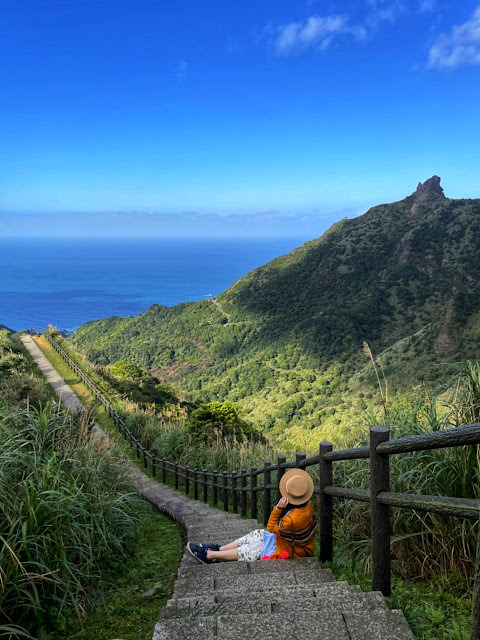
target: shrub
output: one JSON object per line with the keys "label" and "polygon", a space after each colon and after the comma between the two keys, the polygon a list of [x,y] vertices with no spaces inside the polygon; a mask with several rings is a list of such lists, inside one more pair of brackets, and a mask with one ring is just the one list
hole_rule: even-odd
{"label": "shrub", "polygon": [[241,417],[241,411],[237,404],[229,401],[221,402],[213,401],[202,405],[191,413],[188,424],[188,428],[193,440],[198,442],[211,443],[221,438],[232,439],[241,439],[244,437],[253,436],[253,429],[251,425]]}

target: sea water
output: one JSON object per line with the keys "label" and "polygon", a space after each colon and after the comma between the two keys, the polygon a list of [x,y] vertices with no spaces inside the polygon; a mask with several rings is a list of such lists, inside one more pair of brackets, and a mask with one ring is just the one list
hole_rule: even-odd
{"label": "sea water", "polygon": [[73,331],[85,322],[111,316],[131,316],[145,311],[153,304],[171,306],[218,295],[251,270],[301,245],[307,238],[293,238],[135,239],[17,239],[5,238],[0,240],[0,323],[16,331],[26,329],[43,330],[50,324],[62,330]]}

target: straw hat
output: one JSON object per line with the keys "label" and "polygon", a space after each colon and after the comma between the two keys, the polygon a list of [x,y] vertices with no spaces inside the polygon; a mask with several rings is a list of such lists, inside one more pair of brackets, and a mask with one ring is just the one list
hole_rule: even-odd
{"label": "straw hat", "polygon": [[291,469],[280,478],[279,489],[282,496],[287,498],[289,503],[293,505],[299,505],[308,501],[312,496],[314,487],[312,478],[308,473],[303,470],[297,469]]}

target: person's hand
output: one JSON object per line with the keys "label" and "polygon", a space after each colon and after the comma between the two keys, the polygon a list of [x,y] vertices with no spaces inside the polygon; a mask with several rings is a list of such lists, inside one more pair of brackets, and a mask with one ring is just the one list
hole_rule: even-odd
{"label": "person's hand", "polygon": [[283,509],[284,508],[288,505],[288,498],[286,497],[282,497],[277,504],[277,508]]}

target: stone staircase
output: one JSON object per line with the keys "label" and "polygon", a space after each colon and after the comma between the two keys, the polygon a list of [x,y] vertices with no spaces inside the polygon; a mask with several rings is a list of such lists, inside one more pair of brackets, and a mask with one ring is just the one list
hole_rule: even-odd
{"label": "stone staircase", "polygon": [[[364,593],[357,587],[335,580],[330,570],[321,568],[317,558],[294,559],[250,562],[225,562],[206,565],[200,563],[185,552],[179,567],[173,595],[163,610],[154,631],[153,640],[248,640],[253,637],[267,640],[413,640],[413,635],[401,611],[390,611],[379,592]],[[236,515],[225,513],[193,500],[136,472],[137,480],[143,495],[161,511],[182,524],[186,530],[188,539],[198,543],[210,541],[225,543],[261,526],[257,521],[243,519]]]}

